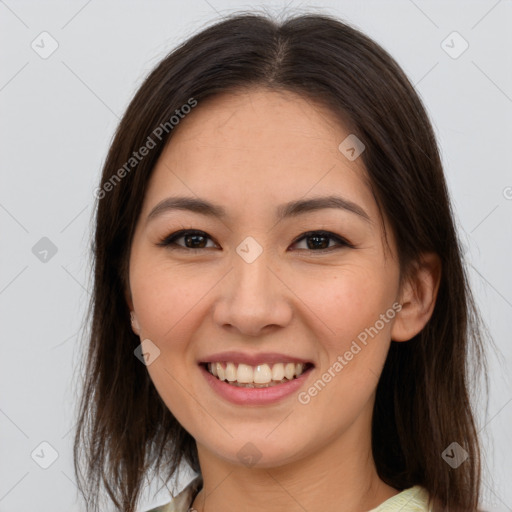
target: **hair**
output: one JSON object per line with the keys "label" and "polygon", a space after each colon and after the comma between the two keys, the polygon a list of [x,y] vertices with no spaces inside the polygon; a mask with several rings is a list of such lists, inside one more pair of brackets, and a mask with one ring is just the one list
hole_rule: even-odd
{"label": "hair", "polygon": [[[166,481],[177,475],[182,462],[200,474],[195,440],[177,421],[157,392],[144,365],[133,355],[141,340],[132,332],[127,301],[128,273],[131,242],[151,174],[160,155],[173,132],[168,120],[184,105],[220,94],[260,88],[295,93],[327,108],[366,145],[361,156],[378,209],[387,218],[395,237],[401,278],[407,275],[425,252],[434,252],[441,258],[442,270],[435,308],[425,328],[407,343],[392,343],[377,387],[372,425],[372,449],[378,475],[387,484],[400,490],[419,484],[428,491],[435,511],[478,511],[481,471],[481,456],[469,390],[485,361],[483,350],[483,325],[470,289],[435,136],[423,104],[404,72],[384,49],[356,29],[328,15],[305,14],[278,22],[267,15],[241,12],[205,28],[169,54],[152,70],[132,99],[116,131],[104,164],[97,204],[93,246],[94,288],[88,313],[90,320],[78,420],[73,451],[78,485],[91,510],[96,510],[103,486],[118,511],[133,512],[141,495],[144,477],[148,470],[166,468]],[[442,459],[442,452],[456,440],[470,456],[455,470]],[[160,137],[151,137],[155,145],[130,173],[125,166],[159,126],[166,126]]]}

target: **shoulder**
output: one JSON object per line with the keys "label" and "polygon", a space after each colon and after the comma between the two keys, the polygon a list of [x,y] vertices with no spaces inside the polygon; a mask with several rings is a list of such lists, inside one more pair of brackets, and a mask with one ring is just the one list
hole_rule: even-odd
{"label": "shoulder", "polygon": [[144,512],[188,512],[189,509],[196,495],[202,486],[202,479],[200,475],[194,479],[175,497],[168,503],[146,511]]}
{"label": "shoulder", "polygon": [[428,502],[429,496],[427,491],[422,486],[416,485],[403,491],[389,499],[370,512],[395,512],[399,511],[404,512],[431,512]]}
{"label": "shoulder", "polygon": [[151,509],[144,512],[166,512],[173,509],[171,509],[168,507],[172,504],[170,503],[163,505]]}
{"label": "shoulder", "polygon": [[[423,487],[416,485],[397,494],[369,512],[431,512],[428,505],[428,493]],[[147,512],[188,512],[195,496],[202,486],[202,480],[199,475],[179,493],[173,500],[168,503],[146,511]]]}

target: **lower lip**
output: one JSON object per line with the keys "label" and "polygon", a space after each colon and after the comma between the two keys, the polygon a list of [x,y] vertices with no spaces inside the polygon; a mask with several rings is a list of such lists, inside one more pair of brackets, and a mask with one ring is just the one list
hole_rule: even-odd
{"label": "lower lip", "polygon": [[296,378],[287,382],[264,388],[252,388],[240,387],[232,385],[220,380],[214,376],[202,365],[199,366],[201,370],[211,388],[223,398],[238,405],[265,405],[275,403],[298,391],[308,377],[312,369],[310,368]]}

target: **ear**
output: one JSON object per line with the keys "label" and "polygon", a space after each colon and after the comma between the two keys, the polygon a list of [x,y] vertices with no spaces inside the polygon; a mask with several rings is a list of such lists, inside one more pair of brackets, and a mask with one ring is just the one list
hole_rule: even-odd
{"label": "ear", "polygon": [[133,301],[132,298],[131,293],[129,290],[125,291],[125,299],[128,307],[130,311],[130,316],[132,329],[135,334],[139,335],[140,333],[140,326],[136,315],[134,311]]}
{"label": "ear", "polygon": [[140,333],[140,326],[136,315],[134,311],[131,311],[130,313],[132,330],[133,330],[135,334],[139,335]]}
{"label": "ear", "polygon": [[423,253],[419,261],[414,264],[409,276],[404,283],[399,299],[402,308],[397,314],[391,332],[391,339],[398,342],[410,340],[422,330],[430,319],[434,309],[440,283],[442,267],[440,257],[435,253]]}

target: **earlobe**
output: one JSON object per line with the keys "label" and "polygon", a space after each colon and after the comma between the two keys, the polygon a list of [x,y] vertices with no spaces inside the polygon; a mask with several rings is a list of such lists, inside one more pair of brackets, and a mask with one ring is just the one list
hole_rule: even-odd
{"label": "earlobe", "polygon": [[433,313],[440,284],[442,268],[441,262],[439,256],[435,253],[423,253],[420,261],[416,263],[405,283],[401,294],[400,301],[402,308],[396,316],[391,332],[391,339],[398,342],[410,340],[422,330],[430,319]]}
{"label": "earlobe", "polygon": [[132,329],[133,330],[135,334],[139,335],[140,333],[140,326],[137,319],[136,315],[134,311],[131,311],[130,313]]}

